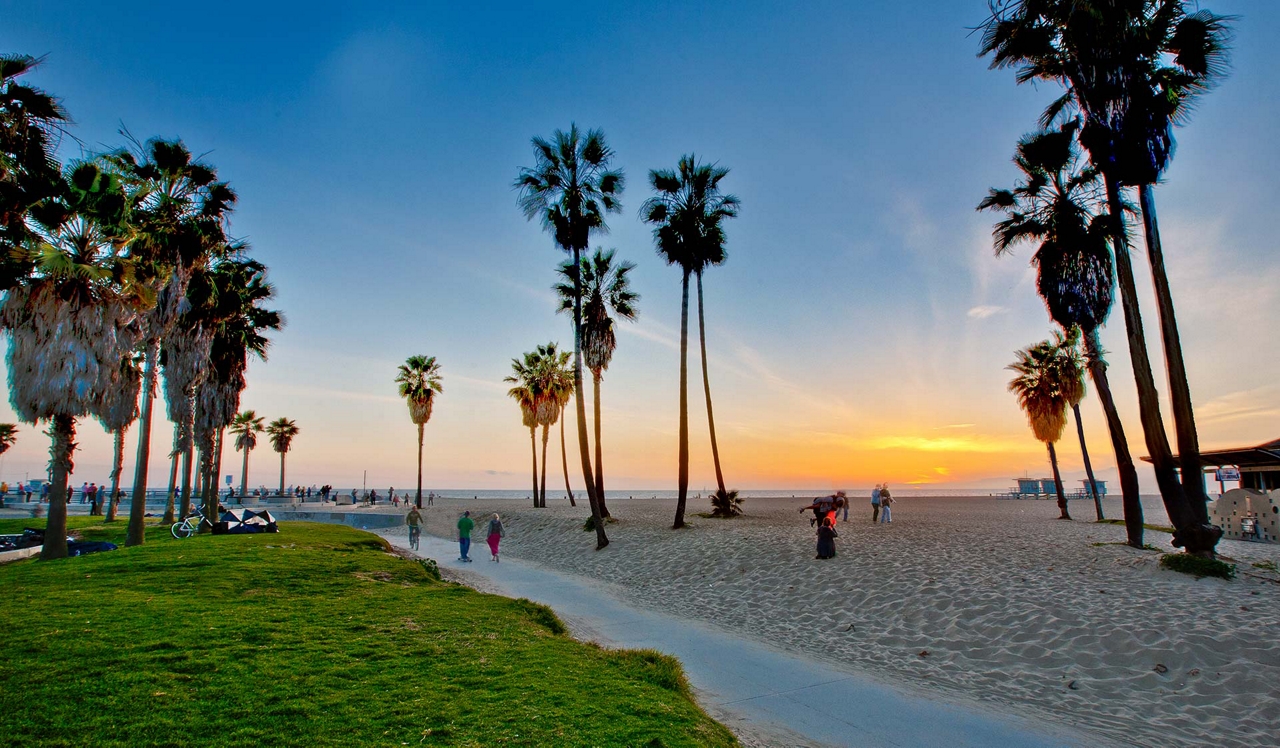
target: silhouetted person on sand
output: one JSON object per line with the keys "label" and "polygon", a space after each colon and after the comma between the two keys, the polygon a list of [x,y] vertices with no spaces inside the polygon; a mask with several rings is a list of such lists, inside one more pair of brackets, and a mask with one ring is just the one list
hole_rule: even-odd
{"label": "silhouetted person on sand", "polygon": [[835,546],[835,538],[839,536],[835,529],[835,517],[831,516],[823,519],[821,524],[817,531],[817,552],[816,559],[829,559],[835,557],[836,553]]}

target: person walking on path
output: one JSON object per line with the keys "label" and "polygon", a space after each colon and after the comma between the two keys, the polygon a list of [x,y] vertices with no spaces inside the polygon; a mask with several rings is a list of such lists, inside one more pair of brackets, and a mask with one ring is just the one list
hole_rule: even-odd
{"label": "person walking on path", "polygon": [[469,549],[471,541],[471,533],[474,526],[474,522],[470,517],[470,511],[464,511],[463,515],[458,521],[457,525],[459,536],[460,556],[459,561],[470,562],[472,561],[469,556]]}
{"label": "person walking on path", "polygon": [[501,540],[505,535],[505,531],[502,523],[500,519],[499,514],[495,513],[489,522],[487,533],[487,542],[491,551],[493,562],[499,562],[499,545]]}
{"label": "person walking on path", "polygon": [[413,506],[406,516],[406,523],[409,529],[409,541],[411,549],[416,550],[419,548],[421,526],[422,518],[421,514],[417,508]]}
{"label": "person walking on path", "polygon": [[882,491],[881,487],[878,483],[874,488],[871,495],[871,504],[873,508],[873,524],[878,522],[881,508],[881,501]]}
{"label": "person walking on path", "polygon": [[835,518],[832,516],[824,519],[817,531],[817,554],[815,558],[824,560],[832,558],[836,556],[835,545],[835,538],[839,536],[835,529]]}
{"label": "person walking on path", "polygon": [[894,500],[891,495],[886,484],[881,490],[880,498],[881,506],[881,523],[892,523],[891,512],[891,508]]}

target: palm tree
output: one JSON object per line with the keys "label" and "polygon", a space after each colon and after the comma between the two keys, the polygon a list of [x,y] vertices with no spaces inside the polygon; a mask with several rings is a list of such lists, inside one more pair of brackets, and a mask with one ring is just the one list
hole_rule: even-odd
{"label": "palm tree", "polygon": [[[1095,167],[1103,174],[1116,248],[1116,263],[1146,443],[1166,510],[1176,529],[1172,543],[1195,555],[1212,556],[1222,530],[1208,523],[1191,405],[1156,226],[1150,186],[1167,164],[1172,152],[1171,125],[1187,115],[1189,103],[1212,84],[1222,69],[1228,20],[1205,11],[1187,13],[1185,0],[1015,0],[994,5],[983,36],[982,53],[993,54],[992,67],[1018,67],[1018,81],[1054,80],[1063,84],[1067,92],[1046,110],[1043,121],[1047,123],[1069,108],[1078,111],[1084,122],[1081,137]],[[1163,424],[1139,312],[1122,208],[1125,185],[1145,186],[1144,217],[1169,374],[1184,477],[1180,484]],[[1194,500],[1189,499],[1183,484],[1191,489]]]}
{"label": "palm tree", "polygon": [[300,432],[294,421],[287,418],[281,417],[270,423],[266,428],[266,432],[269,436],[274,450],[280,454],[281,463],[279,493],[283,496],[285,489],[285,457],[290,449],[293,438]]}
{"label": "palm tree", "polygon": [[560,299],[559,311],[572,313],[574,305],[574,294],[580,289],[584,296],[582,340],[584,363],[592,371],[594,393],[595,463],[596,494],[602,517],[610,517],[605,497],[602,457],[600,384],[603,373],[608,367],[616,346],[613,315],[628,320],[636,319],[639,295],[631,290],[628,275],[635,265],[625,261],[614,266],[615,249],[604,251],[597,249],[591,257],[583,258],[580,267],[564,262],[559,269],[563,280],[553,287]]}
{"label": "palm tree", "polygon": [[1079,404],[1087,393],[1084,357],[1080,351],[1081,335],[1079,328],[1071,327],[1066,334],[1055,329],[1052,343],[1056,350],[1060,360],[1061,376],[1059,383],[1068,405],[1072,410],[1080,444],[1090,493],[1095,503],[1096,519],[1100,522],[1105,519],[1101,500],[1086,444]]}
{"label": "palm tree", "polygon": [[395,381],[399,386],[399,394],[406,399],[411,420],[417,426],[418,434],[418,463],[416,501],[416,506],[420,509],[422,505],[421,491],[422,483],[422,457],[425,425],[430,419],[436,394],[442,393],[442,384],[440,374],[440,367],[434,356],[415,355],[409,357],[401,367]]}
{"label": "palm tree", "polygon": [[1061,519],[1071,520],[1062,484],[1054,444],[1061,437],[1066,421],[1065,412],[1067,402],[1061,387],[1062,372],[1058,352],[1051,342],[1045,341],[1018,351],[1015,362],[1007,367],[1018,375],[1009,383],[1009,390],[1015,394],[1021,407],[1026,414],[1034,435],[1047,446],[1057,493]]}
{"label": "palm tree", "polygon": [[66,489],[73,458],[76,419],[88,415],[103,416],[121,364],[137,343],[131,291],[132,265],[122,250],[128,234],[129,201],[118,180],[93,161],[68,165],[57,194],[30,207],[30,227],[35,237],[22,248],[22,262],[30,264],[34,271],[8,290],[0,306],[0,327],[11,335],[8,359],[11,402],[20,419],[32,424],[51,419],[51,500],[41,558],[66,558]]}
{"label": "palm tree", "polygon": [[120,477],[123,471],[124,439],[129,428],[138,416],[138,398],[141,387],[141,374],[136,357],[126,355],[120,362],[116,380],[110,388],[103,410],[99,415],[99,420],[105,430],[112,434],[114,438],[112,481],[111,491],[106,501],[106,521],[115,522],[118,506]]}
{"label": "palm tree", "polygon": [[523,425],[530,430],[532,460],[532,495],[535,508],[544,507],[545,503],[539,489],[537,441],[536,434],[538,425],[544,425],[543,472],[545,482],[546,425],[542,415],[557,403],[549,387],[548,364],[543,352],[548,348],[540,345],[535,351],[523,353],[523,359],[512,359],[512,373],[503,380],[514,385],[507,393],[519,404]]}
{"label": "palm tree", "polygon": [[1076,143],[1077,123],[1070,122],[1060,127],[1025,136],[1019,143],[1014,160],[1021,174],[1013,189],[992,189],[977,209],[1002,211],[1007,218],[997,223],[993,232],[997,256],[1008,254],[1021,242],[1040,242],[1031,260],[1037,269],[1037,287],[1052,320],[1065,330],[1082,329],[1089,371],[1104,410],[1120,477],[1128,542],[1135,547],[1143,546],[1143,520],[1137,473],[1110,387],[1098,333],[1108,316],[1113,302],[1114,272],[1110,248],[1111,234],[1104,196],[1100,194],[1100,173],[1082,163]]}
{"label": "palm tree", "polygon": [[564,412],[574,393],[574,382],[572,362],[572,353],[563,350],[551,365],[549,384],[550,394],[557,406],[556,419],[559,423],[563,475],[566,487],[566,494],[571,506],[577,506],[570,484],[567,465],[567,452],[565,444]]}
{"label": "palm tree", "polygon": [[130,246],[130,254],[136,263],[139,279],[156,302],[141,320],[144,339],[144,366],[139,441],[126,546],[144,543],[145,498],[147,485],[152,414],[161,341],[169,334],[187,306],[186,291],[192,268],[226,247],[226,221],[237,196],[226,183],[218,181],[215,169],[194,159],[183,142],[154,139],[137,146],[137,153],[124,149],[108,156],[118,174],[131,186],[137,206],[135,213],[136,234]]}
{"label": "palm tree", "polygon": [[[580,266],[582,252],[588,248],[591,234],[606,232],[605,214],[621,212],[620,196],[625,185],[622,171],[610,169],[614,153],[607,145],[602,130],[590,130],[582,134],[574,123],[568,132],[556,130],[551,140],[535,136],[532,141],[535,153],[535,166],[522,169],[514,185],[520,192],[518,204],[528,220],[538,219],[561,249],[571,253],[574,267]],[[608,546],[592,473],[583,393],[581,288],[576,290],[574,314],[574,387],[580,458],[599,549]]]}
{"label": "palm tree", "polygon": [[200,450],[200,480],[206,517],[217,517],[217,476],[221,471],[222,433],[236,417],[242,393],[246,385],[245,374],[250,354],[265,361],[269,344],[264,332],[283,328],[284,320],[280,313],[261,306],[274,296],[274,288],[266,279],[266,268],[260,263],[244,256],[247,248],[240,243],[232,255],[216,262],[209,274],[211,291],[204,313],[213,330],[208,368],[196,389],[193,424],[195,441]]}
{"label": "palm tree", "polygon": [[230,432],[236,436],[235,449],[244,452],[240,498],[242,502],[247,493],[247,477],[249,454],[257,445],[257,434],[264,431],[263,417],[257,417],[254,410],[247,410],[238,414],[233,420],[229,428]]}
{"label": "palm tree", "polygon": [[[676,170],[651,170],[649,176],[651,185],[657,194],[646,201],[641,210],[642,219],[655,226],[653,233],[659,254],[670,264],[680,266],[682,273],[681,347],[680,358],[680,406],[678,468],[678,497],[674,528],[683,527],[687,495],[689,462],[687,372],[689,279],[696,272],[699,277],[699,296],[701,300],[701,270],[706,265],[722,262],[725,255],[723,221],[736,216],[739,202],[736,196],[721,194],[719,184],[729,170],[707,164],[699,164],[694,154],[681,157]],[[713,456],[720,493],[727,494],[719,461],[705,359],[705,336],[703,336],[703,360],[704,382],[711,433]],[[702,324],[700,300],[700,329]]]}
{"label": "palm tree", "polygon": [[0,456],[6,452],[16,443],[18,431],[17,424],[0,424]]}
{"label": "palm tree", "polygon": [[31,207],[59,193],[62,175],[61,168],[54,155],[54,140],[70,119],[58,100],[41,90],[24,84],[17,79],[35,69],[41,61],[26,55],[2,54],[0,58],[0,251],[0,289],[11,288],[29,276],[34,269],[34,259],[24,249],[35,237],[27,219]]}

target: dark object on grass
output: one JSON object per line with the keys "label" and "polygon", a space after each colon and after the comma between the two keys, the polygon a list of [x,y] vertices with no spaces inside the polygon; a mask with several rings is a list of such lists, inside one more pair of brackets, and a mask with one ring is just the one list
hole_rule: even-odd
{"label": "dark object on grass", "polygon": [[86,555],[92,553],[107,551],[112,551],[118,548],[116,544],[104,541],[71,541],[67,543],[68,551],[68,556],[73,557]]}
{"label": "dark object on grass", "polygon": [[710,498],[713,511],[711,516],[726,518],[741,516],[743,499],[739,497],[739,491],[735,490],[717,490]]}
{"label": "dark object on grass", "polygon": [[1235,578],[1236,572],[1236,566],[1216,559],[1208,559],[1184,553],[1171,553],[1162,556],[1160,562],[1161,568],[1194,575],[1199,579],[1208,576],[1229,579]]}
{"label": "dark object on grass", "polygon": [[277,520],[266,510],[255,512],[248,509],[225,510],[221,515],[220,520],[213,524],[213,534],[234,534],[273,533],[278,532]]}
{"label": "dark object on grass", "polygon": [[0,551],[7,551],[42,546],[45,534],[43,529],[25,528],[22,534],[18,535],[6,535],[0,536]]}

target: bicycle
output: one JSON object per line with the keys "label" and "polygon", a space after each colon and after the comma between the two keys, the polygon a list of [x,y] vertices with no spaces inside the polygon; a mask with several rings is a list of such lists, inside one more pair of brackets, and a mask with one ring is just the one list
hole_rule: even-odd
{"label": "bicycle", "polygon": [[421,531],[420,526],[414,525],[409,525],[409,540],[410,548],[418,551],[419,547]]}
{"label": "bicycle", "polygon": [[203,514],[202,510],[196,509],[183,520],[174,523],[171,527],[171,534],[177,539],[185,539],[198,532],[201,527],[205,525],[212,529],[213,525]]}

